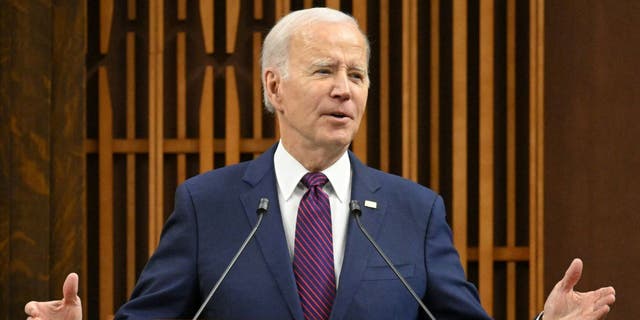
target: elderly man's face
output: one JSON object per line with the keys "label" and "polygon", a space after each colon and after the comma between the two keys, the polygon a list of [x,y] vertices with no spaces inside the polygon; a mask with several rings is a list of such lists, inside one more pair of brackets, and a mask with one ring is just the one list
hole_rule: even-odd
{"label": "elderly man's face", "polygon": [[317,23],[293,36],[290,43],[288,71],[288,76],[280,79],[276,89],[277,93],[273,103],[279,118],[283,142],[293,148],[313,148],[317,147],[328,148],[345,148],[351,143],[358,129],[366,105],[369,83],[367,72],[367,57],[365,40],[361,33],[355,26],[345,23]]}

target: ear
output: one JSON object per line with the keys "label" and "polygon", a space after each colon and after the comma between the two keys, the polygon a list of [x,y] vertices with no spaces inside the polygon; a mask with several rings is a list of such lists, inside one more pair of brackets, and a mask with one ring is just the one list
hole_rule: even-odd
{"label": "ear", "polygon": [[267,97],[276,110],[278,110],[280,105],[281,100],[280,87],[281,78],[279,72],[273,68],[266,68],[263,75],[264,79],[265,89]]}

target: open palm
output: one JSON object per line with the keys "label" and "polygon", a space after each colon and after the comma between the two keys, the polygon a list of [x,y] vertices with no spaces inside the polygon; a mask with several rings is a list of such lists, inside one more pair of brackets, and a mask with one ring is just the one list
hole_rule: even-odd
{"label": "open palm", "polygon": [[42,302],[31,301],[25,305],[25,313],[29,315],[28,320],[82,320],[82,312],[81,301],[77,294],[78,290],[78,275],[74,273],[70,273],[67,277],[63,285],[63,299],[61,300]]}
{"label": "open palm", "polygon": [[573,289],[580,279],[582,274],[583,264],[580,259],[574,259],[566,272],[564,277],[555,286],[548,297],[545,304],[544,311],[544,320],[560,319],[564,320],[575,319],[591,320],[602,319],[607,315],[610,310],[610,306],[615,302],[615,291],[613,287],[604,287],[593,291],[585,292],[578,292]]}

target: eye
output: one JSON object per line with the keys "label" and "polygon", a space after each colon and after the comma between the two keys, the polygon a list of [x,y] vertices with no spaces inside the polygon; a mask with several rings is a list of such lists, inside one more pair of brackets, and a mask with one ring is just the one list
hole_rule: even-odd
{"label": "eye", "polygon": [[328,75],[332,73],[331,69],[327,68],[319,68],[314,71],[314,74],[323,75]]}
{"label": "eye", "polygon": [[356,81],[360,82],[364,81],[365,77],[365,75],[361,72],[350,72],[349,75],[350,78],[355,80]]}

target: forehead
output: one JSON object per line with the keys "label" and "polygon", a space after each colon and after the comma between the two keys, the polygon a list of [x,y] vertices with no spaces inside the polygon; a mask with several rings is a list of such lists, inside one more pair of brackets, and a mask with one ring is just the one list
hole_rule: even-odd
{"label": "forehead", "polygon": [[366,51],[366,43],[364,36],[354,24],[343,22],[319,22],[307,26],[292,36],[290,44],[289,52],[291,60],[307,60],[326,59],[342,61],[349,64],[355,64],[365,66],[367,62]]}

